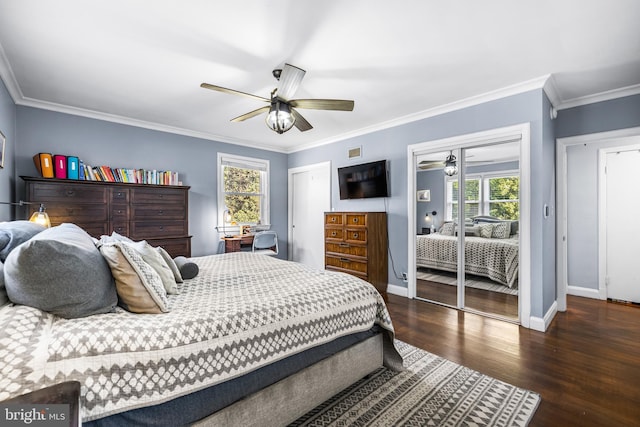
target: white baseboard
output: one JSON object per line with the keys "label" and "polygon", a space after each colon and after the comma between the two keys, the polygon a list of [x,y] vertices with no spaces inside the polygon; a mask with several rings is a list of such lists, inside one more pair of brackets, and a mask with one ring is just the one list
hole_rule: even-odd
{"label": "white baseboard", "polygon": [[567,288],[567,294],[577,296],[590,298],[602,300],[606,300],[606,294],[598,289],[589,288],[569,285]]}
{"label": "white baseboard", "polygon": [[530,320],[529,328],[541,332],[545,332],[549,326],[551,322],[557,313],[557,301],[554,301],[552,305],[547,312],[543,318],[535,317],[531,315]]}
{"label": "white baseboard", "polygon": [[387,287],[387,293],[400,296],[407,298],[408,296],[408,289],[409,288],[396,285],[388,284]]}

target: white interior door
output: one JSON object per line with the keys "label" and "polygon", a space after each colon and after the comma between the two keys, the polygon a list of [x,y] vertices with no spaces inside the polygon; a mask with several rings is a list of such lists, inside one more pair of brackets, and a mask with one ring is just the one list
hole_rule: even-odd
{"label": "white interior door", "polygon": [[637,219],[637,215],[640,210],[640,198],[635,190],[640,182],[640,150],[607,153],[606,165],[606,268],[607,298],[624,301],[640,303],[640,271],[638,267],[638,254],[640,254],[640,223]]}
{"label": "white interior door", "polygon": [[291,196],[291,223],[290,227],[291,233],[291,260],[321,269],[324,269],[324,212],[330,211],[330,165],[327,163],[304,170],[296,171],[290,174]]}

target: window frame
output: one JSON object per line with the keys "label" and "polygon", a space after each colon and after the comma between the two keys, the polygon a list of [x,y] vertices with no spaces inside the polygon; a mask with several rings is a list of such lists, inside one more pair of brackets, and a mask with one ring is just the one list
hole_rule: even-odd
{"label": "window frame", "polygon": [[[227,194],[224,190],[224,173],[225,167],[230,166],[256,170],[260,171],[260,193],[244,193],[242,194],[260,196],[260,224],[270,224],[270,187],[269,183],[270,177],[270,161],[266,159],[255,158],[219,152],[217,156],[217,169],[218,173],[217,188],[217,223],[218,227],[224,227],[224,213],[227,208],[225,204],[225,195]],[[238,223],[237,226],[246,225],[256,225],[256,223]]]}
{"label": "window frame", "polygon": [[[516,202],[520,203],[520,196],[518,199],[500,200],[489,200],[490,192],[489,183],[490,179],[499,178],[520,178],[519,170],[508,169],[508,170],[469,174],[465,176],[465,180],[479,180],[479,201],[478,199],[479,210],[478,215],[489,215],[490,209],[490,203],[494,202]],[[453,182],[458,181],[458,175],[451,177],[445,177],[445,201],[444,205],[445,211],[445,221],[455,221],[456,219],[452,218],[453,209],[453,204],[458,202],[451,200],[452,196]]]}

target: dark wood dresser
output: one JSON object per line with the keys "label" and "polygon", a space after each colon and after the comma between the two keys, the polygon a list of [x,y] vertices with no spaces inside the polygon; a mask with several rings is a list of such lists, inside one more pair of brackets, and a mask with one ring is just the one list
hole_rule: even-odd
{"label": "dark wood dresser", "polygon": [[329,270],[342,271],[361,278],[373,284],[386,300],[386,290],[388,282],[387,235],[387,216],[385,212],[325,212],[325,268]]}
{"label": "dark wood dresser", "polygon": [[[128,184],[104,182],[20,177],[26,182],[26,202],[44,203],[52,224],[73,223],[81,227],[94,237],[115,232],[135,240],[147,240],[152,246],[163,246],[171,256],[191,256],[191,237],[188,231],[188,205],[189,187],[140,184]],[[38,210],[38,205],[30,205],[30,214]]]}

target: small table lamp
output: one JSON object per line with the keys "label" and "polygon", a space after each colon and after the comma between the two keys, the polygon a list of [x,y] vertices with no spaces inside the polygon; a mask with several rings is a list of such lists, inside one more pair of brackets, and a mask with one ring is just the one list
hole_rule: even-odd
{"label": "small table lamp", "polygon": [[51,223],[44,204],[35,202],[26,202],[21,200],[18,202],[0,202],[0,204],[5,204],[18,206],[40,204],[38,211],[33,213],[28,221],[42,225],[47,228],[51,228]]}

